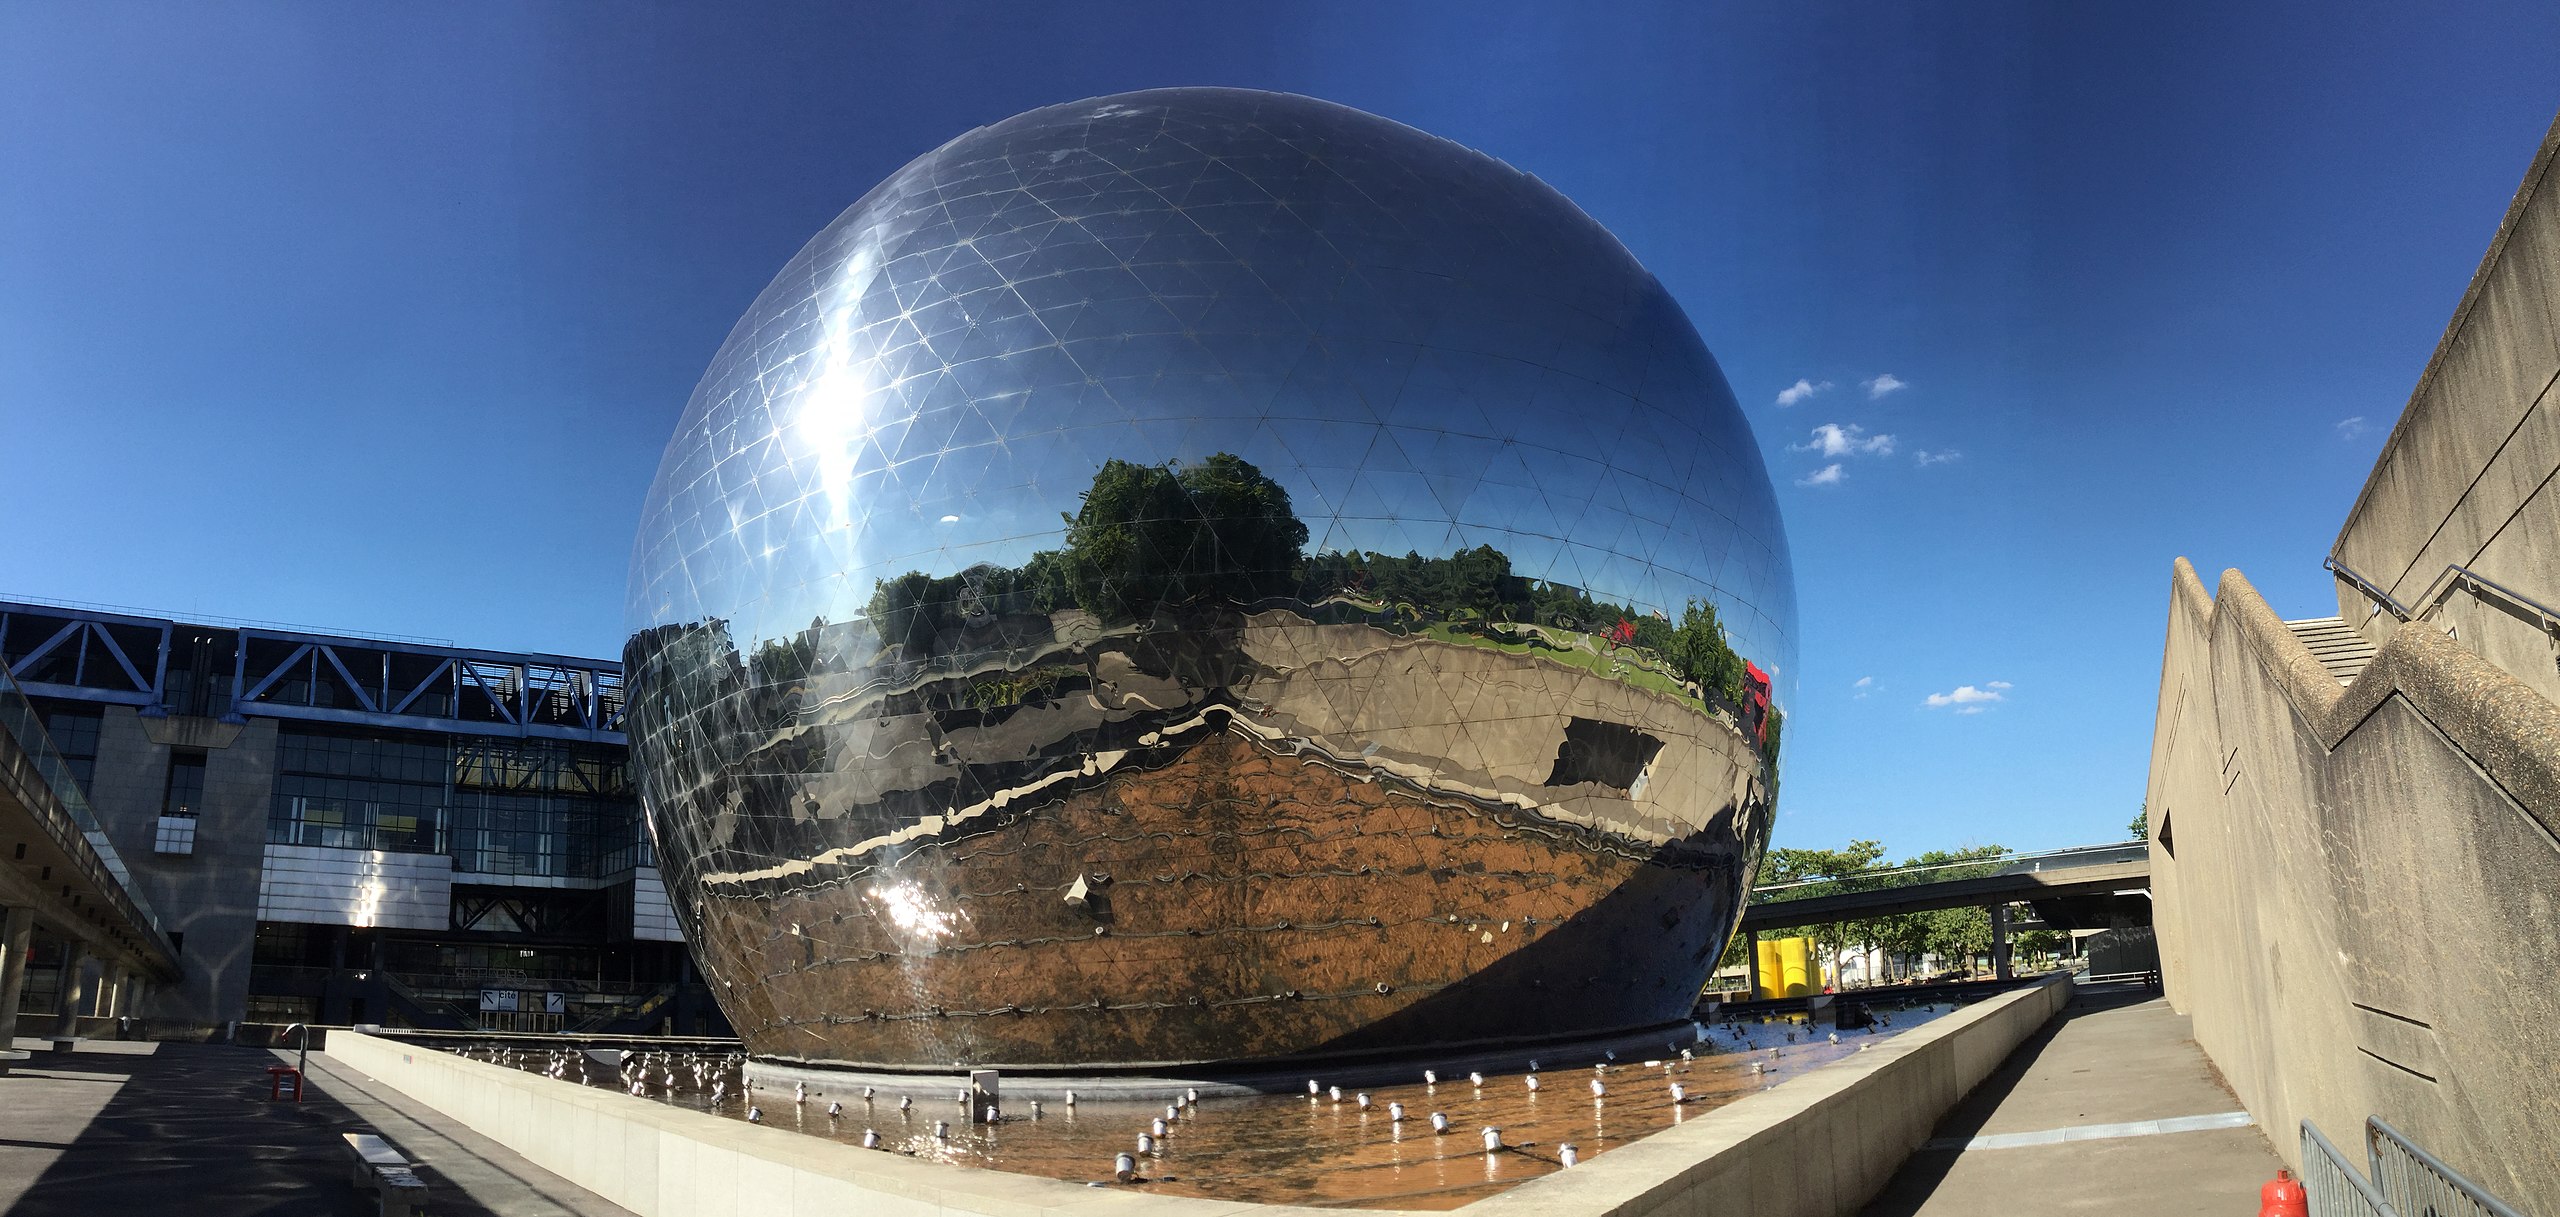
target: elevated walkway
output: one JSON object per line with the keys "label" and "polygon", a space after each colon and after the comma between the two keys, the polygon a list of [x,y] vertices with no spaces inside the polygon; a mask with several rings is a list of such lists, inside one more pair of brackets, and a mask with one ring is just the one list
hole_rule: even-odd
{"label": "elevated walkway", "polygon": [[[0,1044],[21,1030],[18,1009],[37,935],[60,944],[65,961],[58,984],[54,1024],[74,1023],[80,1015],[116,1016],[134,1010],[133,983],[177,980],[176,950],[153,909],[129,886],[131,877],[44,728],[43,722],[4,666],[0,666]],[[93,959],[101,969],[94,989],[84,974]]]}
{"label": "elevated walkway", "polygon": [[2149,849],[2145,842],[2126,842],[1928,866],[1883,869],[1835,879],[1818,879],[1756,888],[1740,922],[1740,931],[1753,932],[1942,909],[2109,894],[2148,887],[2151,867]]}

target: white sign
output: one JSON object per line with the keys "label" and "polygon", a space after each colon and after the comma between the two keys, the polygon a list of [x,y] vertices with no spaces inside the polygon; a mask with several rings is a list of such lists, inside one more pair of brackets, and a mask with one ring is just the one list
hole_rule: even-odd
{"label": "white sign", "polygon": [[519,1010],[520,992],[515,990],[493,989],[481,989],[479,1000],[479,1010],[486,1012],[491,1011],[512,1012]]}
{"label": "white sign", "polygon": [[544,1012],[551,1014],[566,1014],[565,994],[554,992],[544,993]]}

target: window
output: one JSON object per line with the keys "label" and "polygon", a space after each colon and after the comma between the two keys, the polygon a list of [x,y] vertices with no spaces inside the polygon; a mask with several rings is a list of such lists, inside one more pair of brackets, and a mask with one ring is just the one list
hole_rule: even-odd
{"label": "window", "polygon": [[204,792],[207,757],[203,751],[173,750],[164,791],[163,816],[194,816],[200,808]]}
{"label": "window", "polygon": [[278,766],[268,839],[274,843],[418,853],[443,852],[450,800],[447,780],[449,745],[398,738],[369,738],[292,732],[279,735]]}
{"label": "window", "polygon": [[268,840],[276,843],[420,853],[452,853],[457,872],[587,878],[613,875],[652,861],[621,749],[563,742],[523,739],[374,737],[290,730],[280,735]]}
{"label": "window", "polygon": [[92,707],[48,712],[45,717],[45,731],[84,795],[89,793],[98,753],[102,722],[100,713]]}

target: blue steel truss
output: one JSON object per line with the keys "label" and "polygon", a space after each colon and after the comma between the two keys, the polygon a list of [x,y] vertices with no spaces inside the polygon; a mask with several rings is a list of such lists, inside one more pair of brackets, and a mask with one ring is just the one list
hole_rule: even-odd
{"label": "blue steel truss", "polygon": [[227,695],[210,700],[229,721],[252,716],[482,735],[548,738],[622,744],[625,705],[622,668],[618,662],[533,653],[495,652],[405,641],[326,635],[263,627],[203,627],[94,609],[0,601],[0,659],[28,695],[137,706],[146,714],[170,713],[170,668],[179,640],[212,636],[228,644]]}

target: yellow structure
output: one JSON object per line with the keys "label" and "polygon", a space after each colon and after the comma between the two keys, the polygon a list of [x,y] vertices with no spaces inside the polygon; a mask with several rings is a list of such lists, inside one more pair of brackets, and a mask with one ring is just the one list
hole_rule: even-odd
{"label": "yellow structure", "polygon": [[1760,998],[1801,996],[1820,992],[1826,983],[1819,952],[1812,938],[1796,937],[1780,939],[1762,939],[1757,942],[1758,986],[1753,996]]}

